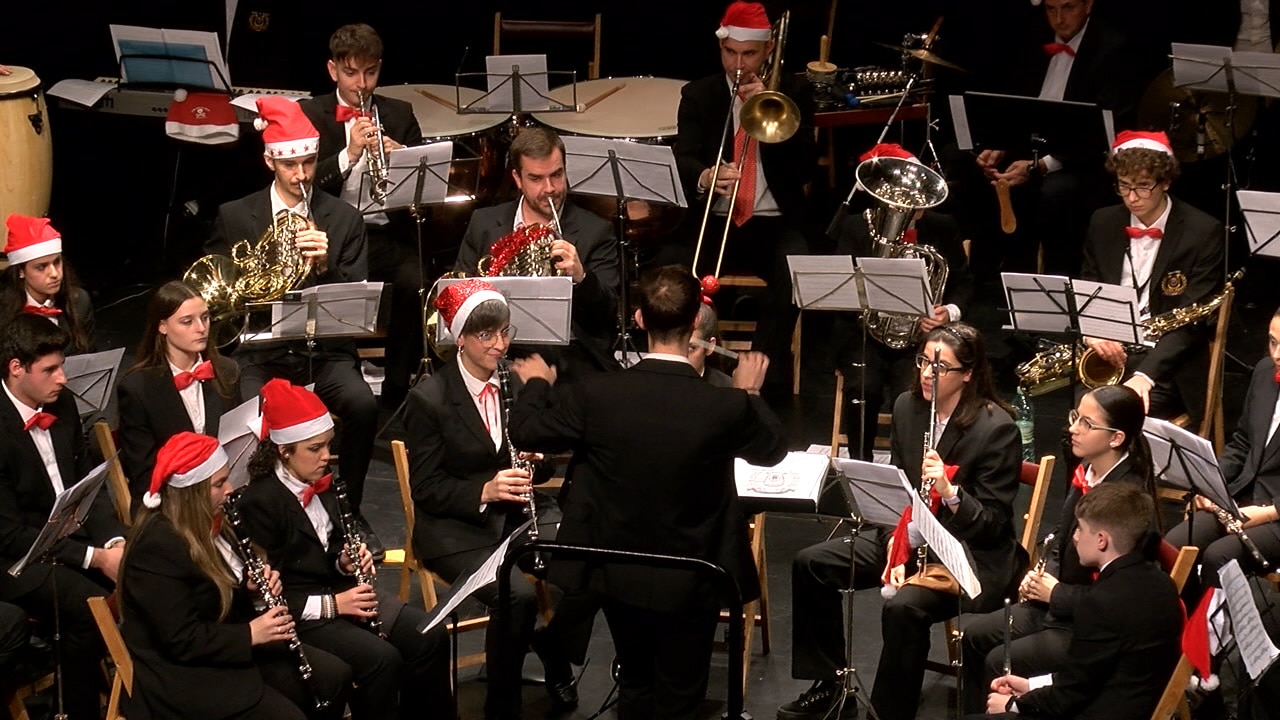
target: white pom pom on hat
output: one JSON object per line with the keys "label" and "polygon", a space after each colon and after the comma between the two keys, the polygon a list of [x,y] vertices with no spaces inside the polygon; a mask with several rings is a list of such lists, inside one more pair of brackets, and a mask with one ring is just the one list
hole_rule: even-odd
{"label": "white pom pom on hat", "polygon": [[178,88],[174,93],[174,101],[181,103],[186,101],[188,96],[188,91],[184,88]]}

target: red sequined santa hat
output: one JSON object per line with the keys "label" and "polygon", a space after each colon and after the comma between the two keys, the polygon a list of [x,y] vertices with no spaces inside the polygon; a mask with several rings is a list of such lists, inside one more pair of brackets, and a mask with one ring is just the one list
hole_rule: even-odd
{"label": "red sequined santa hat", "polygon": [[1151,132],[1126,130],[1119,133],[1113,145],[1113,153],[1132,148],[1140,148],[1158,151],[1173,157],[1174,153],[1169,138],[1164,131]]}
{"label": "red sequined santa hat", "polygon": [[769,41],[772,36],[772,26],[763,5],[755,2],[744,2],[740,0],[732,3],[727,7],[716,36],[721,39],[730,39],[738,41]]}
{"label": "red sequined santa hat", "polygon": [[287,445],[315,437],[333,428],[334,422],[328,410],[317,395],[303,387],[294,385],[281,378],[273,378],[261,388],[262,404],[262,425],[258,434],[260,439],[267,437],[278,445]]}
{"label": "red sequined santa hat", "polygon": [[63,252],[60,233],[54,229],[47,218],[10,214],[6,220],[8,233],[4,251],[10,265],[19,265],[38,258]]}
{"label": "red sequined santa hat", "polygon": [[470,315],[481,303],[491,300],[497,300],[506,305],[506,298],[490,284],[482,280],[472,278],[450,285],[440,292],[435,301],[435,307],[441,312],[441,317],[453,338],[459,337]]}
{"label": "red sequined santa hat", "polygon": [[210,478],[228,464],[228,457],[215,437],[185,431],[172,436],[157,452],[149,489],[143,496],[145,506],[154,510],[161,505],[161,490],[166,485],[177,488],[193,486]]}
{"label": "red sequined santa hat", "polygon": [[319,134],[296,101],[280,96],[265,96],[257,99],[259,116],[254,123],[255,127],[263,132],[266,155],[271,158],[294,158],[317,154],[319,147]]}

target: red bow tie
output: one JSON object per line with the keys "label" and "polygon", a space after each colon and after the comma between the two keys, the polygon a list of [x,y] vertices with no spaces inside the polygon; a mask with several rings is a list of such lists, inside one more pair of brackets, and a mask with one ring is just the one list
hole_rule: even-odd
{"label": "red bow tie", "polygon": [[1137,239],[1147,237],[1159,240],[1163,238],[1163,231],[1158,227],[1142,228],[1128,226],[1125,231],[1130,239]]}
{"label": "red bow tie", "polygon": [[916,228],[910,228],[905,230],[901,239],[904,244],[917,244],[918,240],[918,234]]}
{"label": "red bow tie", "polygon": [[1087,494],[1091,488],[1087,481],[1085,464],[1081,464],[1076,467],[1072,477],[1072,485],[1080,490],[1082,495]]}
{"label": "red bow tie", "polygon": [[1280,368],[1277,368],[1273,377],[1276,383],[1280,385]]}
{"label": "red bow tie", "polygon": [[205,360],[197,365],[192,371],[185,371],[173,376],[174,385],[180,391],[187,389],[193,382],[198,381],[202,382],[213,379],[215,375],[211,361]]}
{"label": "red bow tie", "polygon": [[53,317],[62,315],[63,311],[59,308],[40,305],[34,305],[28,304],[23,306],[23,312],[34,315],[46,317]]}
{"label": "red bow tie", "polygon": [[343,105],[337,105],[335,113],[337,122],[344,123],[354,118],[362,117],[364,114],[361,110]]}
{"label": "red bow tie", "polygon": [[48,430],[56,420],[55,416],[49,413],[43,412],[37,412],[29,419],[24,424],[24,432],[29,431],[34,427],[44,430]]}
{"label": "red bow tie", "polygon": [[1046,44],[1043,47],[1045,53],[1050,56],[1054,56],[1060,53],[1066,53],[1069,57],[1073,57],[1076,55],[1076,51],[1069,44],[1055,42]]}
{"label": "red bow tie", "polygon": [[305,509],[315,496],[326,491],[330,488],[332,481],[332,474],[328,474],[306,487],[300,497],[301,504]]}

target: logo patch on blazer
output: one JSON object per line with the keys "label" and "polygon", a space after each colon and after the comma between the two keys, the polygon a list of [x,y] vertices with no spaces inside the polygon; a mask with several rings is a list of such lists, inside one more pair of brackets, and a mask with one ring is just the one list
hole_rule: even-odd
{"label": "logo patch on blazer", "polygon": [[1161,281],[1161,290],[1165,296],[1179,296],[1183,294],[1187,288],[1188,282],[1185,274],[1180,271],[1173,271],[1165,274]]}
{"label": "logo patch on blazer", "polygon": [[251,30],[255,32],[263,32],[267,30],[270,22],[270,13],[258,11],[251,11],[248,16],[248,23]]}

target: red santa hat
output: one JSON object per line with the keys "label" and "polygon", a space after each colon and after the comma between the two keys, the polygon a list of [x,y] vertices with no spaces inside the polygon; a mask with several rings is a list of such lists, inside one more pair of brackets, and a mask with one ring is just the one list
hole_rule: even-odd
{"label": "red santa hat", "polygon": [[157,453],[149,489],[143,496],[143,501],[147,508],[155,509],[161,505],[161,489],[166,485],[178,488],[193,486],[210,478],[228,464],[228,457],[215,437],[185,431],[172,436]]}
{"label": "red santa hat", "polygon": [[47,218],[11,214],[6,218],[7,240],[4,251],[9,263],[15,265],[23,264],[34,259],[63,252],[60,233],[54,229]]}
{"label": "red santa hat", "polygon": [[920,163],[917,157],[896,143],[878,143],[859,157],[859,162],[864,162],[871,159],[883,157],[898,158]]}
{"label": "red santa hat", "polygon": [[239,123],[227,93],[207,92],[190,92],[179,88],[175,93],[166,118],[165,129],[167,135],[179,140],[203,144],[224,144],[234,142],[239,138]]}
{"label": "red santa hat", "polygon": [[259,437],[268,437],[279,446],[303,441],[321,434],[333,428],[334,423],[327,408],[315,393],[303,387],[293,385],[286,380],[277,378],[267,382],[261,389],[263,419]]}
{"label": "red santa hat", "polygon": [[506,298],[490,284],[480,279],[469,279],[448,286],[440,292],[435,301],[435,306],[439,311],[450,333],[455,339],[459,337],[471,313],[482,303],[491,300],[497,300],[506,305]]}
{"label": "red santa hat", "polygon": [[1132,148],[1140,148],[1158,151],[1173,157],[1174,153],[1169,139],[1165,131],[1154,131],[1156,132],[1126,130],[1119,133],[1113,145],[1113,153]]}
{"label": "red santa hat", "polygon": [[296,101],[280,96],[270,95],[257,98],[259,116],[254,123],[255,127],[263,132],[266,155],[271,158],[294,158],[317,154],[319,147],[319,134]]}
{"label": "red santa hat", "polygon": [[763,5],[759,3],[737,0],[728,6],[716,34],[717,38],[741,41],[769,41],[772,36],[772,26]]}

